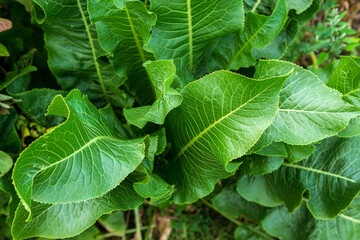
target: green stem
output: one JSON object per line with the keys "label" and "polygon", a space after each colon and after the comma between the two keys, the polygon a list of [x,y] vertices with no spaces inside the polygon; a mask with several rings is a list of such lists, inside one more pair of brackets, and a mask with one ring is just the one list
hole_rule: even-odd
{"label": "green stem", "polygon": [[138,240],[142,240],[141,229],[140,223],[139,212],[138,208],[136,208],[134,209],[135,219],[136,228],[137,238]]}
{"label": "green stem", "polygon": [[144,4],[147,9],[148,0],[145,0]]}
{"label": "green stem", "polygon": [[[138,232],[137,231],[136,227],[135,229],[130,229],[125,232],[127,234]],[[141,231],[146,230],[150,227],[147,226],[142,227],[140,229]],[[150,228],[154,228],[157,226],[155,225],[151,225]]]}
{"label": "green stem", "polygon": [[[142,45],[138,37],[134,24],[132,20],[132,16],[131,16],[126,3],[125,4],[125,9],[129,23],[132,33],[137,48],[142,62],[145,63],[147,60],[145,56],[145,54],[143,50]],[[156,93],[149,76],[149,82],[155,101],[156,99]]]}
{"label": "green stem", "polygon": [[315,70],[316,69],[318,68],[317,62],[317,58],[314,52],[310,52],[310,56],[312,60]]}
{"label": "green stem", "polygon": [[87,34],[92,53],[94,63],[98,77],[101,87],[105,97],[106,101],[109,102],[109,99],[106,90],[106,88],[103,81],[99,65],[97,62],[97,59],[95,49],[92,38],[87,20],[82,8],[80,0],[77,0],[78,7],[81,14],[82,18]]}
{"label": "green stem", "polygon": [[105,233],[107,234],[98,235],[97,239],[102,239],[112,237],[118,236],[112,233]]}
{"label": "green stem", "polygon": [[147,229],[146,233],[145,238],[144,240],[148,240],[149,239],[150,231],[152,228],[151,226],[153,226],[154,218],[155,220],[156,216],[157,211],[155,207],[154,213],[153,213],[148,226]]}
{"label": "green stem", "polygon": [[[118,237],[120,236],[114,233],[106,233],[101,235],[100,235],[96,238],[98,239],[102,239],[112,237]],[[133,229],[126,230],[124,236],[127,234],[129,234],[137,232],[137,229],[135,228]],[[140,229],[141,231],[146,230],[149,228],[154,228],[157,226],[155,225],[151,225],[148,227],[141,227]]]}
{"label": "green stem", "polygon": [[254,227],[244,224],[241,222],[231,217],[225,213],[219,210],[214,206],[210,203],[204,199],[201,199],[202,202],[206,205],[214,210],[230,221],[234,223],[239,226],[244,226],[250,230],[266,239],[272,240],[274,239],[270,237],[264,233],[261,232],[254,228]]}
{"label": "green stem", "polygon": [[261,1],[262,0],[257,0],[257,1],[253,7],[251,11],[251,12],[255,13],[256,10]]}

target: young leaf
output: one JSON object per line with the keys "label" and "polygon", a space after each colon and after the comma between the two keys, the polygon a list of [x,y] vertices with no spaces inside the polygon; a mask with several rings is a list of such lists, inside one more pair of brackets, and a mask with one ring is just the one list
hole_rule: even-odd
{"label": "young leaf", "polygon": [[63,238],[72,237],[79,234],[89,227],[94,224],[99,217],[115,210],[127,210],[136,208],[145,200],[137,194],[132,187],[133,183],[128,177],[120,185],[101,197],[81,202],[62,204],[49,204],[33,201],[32,204],[33,215],[31,220],[27,222],[27,217],[28,213],[21,203],[16,211],[16,215],[12,227],[12,234],[15,240],[35,237],[56,238]]}
{"label": "young leaf", "polygon": [[252,53],[253,49],[259,49],[269,44],[271,40],[275,38],[281,30],[285,22],[287,14],[285,0],[278,0],[277,4],[272,14],[269,16],[260,15],[249,11],[246,17],[244,31],[242,32],[237,32],[220,39],[218,45],[214,51],[211,59],[209,63],[209,67],[211,70],[220,69],[238,69],[241,67],[248,67],[256,64],[256,60]]}
{"label": "young leaf", "polygon": [[[311,212],[316,218],[325,219],[333,218],[343,210],[348,207],[360,190],[360,163],[359,159],[360,141],[360,137],[356,137],[348,139],[334,137],[325,140],[316,148],[314,154],[307,159],[298,163],[294,164],[283,163],[280,169],[270,174],[255,177],[251,175],[239,177],[237,190],[244,198],[250,201],[254,201],[262,205],[271,207],[280,205],[283,201],[291,212],[301,204],[304,194],[309,195],[308,207]],[[253,189],[262,189],[262,191],[253,191]]]}
{"label": "young leaf", "polygon": [[104,50],[112,54],[111,61],[117,74],[128,79],[126,83],[129,87],[130,91],[136,95],[140,103],[145,104],[149,104],[155,97],[152,89],[152,85],[142,64],[149,60],[154,60],[153,54],[149,52],[146,46],[150,39],[150,35],[151,27],[155,25],[156,19],[156,15],[148,11],[141,1],[122,1],[120,5],[119,1],[107,0],[88,0],[88,6],[91,22],[95,23],[101,46]]}
{"label": "young leaf", "polygon": [[79,90],[72,90],[65,99],[60,95],[56,96],[48,110],[48,114],[54,114],[67,117],[66,121],[51,132],[38,139],[22,152],[14,167],[13,178],[15,187],[27,211],[31,212],[31,199],[45,203],[67,203],[87,200],[101,196],[115,187],[131,173],[141,162],[145,154],[144,138],[131,140],[122,140],[102,116],[100,112],[90,103],[87,97],[83,97]]}
{"label": "young leaf", "polygon": [[134,183],[134,188],[137,193],[144,198],[150,198],[150,204],[157,204],[165,201],[169,199],[173,193],[174,191],[174,185],[170,185],[157,175],[155,174],[150,174],[146,179],[141,182],[138,182]]}
{"label": "young leaf", "polygon": [[0,178],[4,176],[6,173],[10,171],[13,165],[13,161],[11,157],[6,153],[2,151],[0,151]]}
{"label": "young leaf", "polygon": [[234,0],[213,0],[209,1],[195,0],[176,0],[172,1],[162,0],[151,1],[151,11],[157,14],[158,20],[155,26],[152,30],[152,37],[149,44],[154,51],[156,59],[173,59],[178,73],[184,85],[194,79],[193,74],[197,75],[203,66],[203,62],[214,39],[222,37],[236,31],[240,32],[243,27],[243,10],[242,1]]}
{"label": "young leaf", "polygon": [[283,83],[289,74],[283,76],[260,80],[252,79],[226,71],[219,71],[211,74],[186,86],[181,93],[185,99],[180,106],[170,113],[166,120],[166,130],[168,138],[172,145],[172,161],[168,167],[170,184],[174,184],[177,190],[174,194],[174,202],[178,204],[194,202],[198,198],[205,196],[212,191],[217,181],[234,173],[239,164],[231,161],[244,155],[249,148],[256,143],[262,133],[272,121],[278,105],[278,95]]}
{"label": "young leaf", "polygon": [[6,47],[6,46],[0,43],[0,57],[6,57],[10,56],[10,55],[7,48]]}
{"label": "young leaf", "polygon": [[142,129],[148,121],[153,122],[159,124],[163,124],[166,116],[170,111],[180,105],[182,101],[182,96],[177,91],[170,87],[174,79],[175,75],[176,69],[171,60],[158,60],[160,61],[148,62],[144,64],[146,70],[150,78],[152,85],[152,89],[154,92],[156,97],[156,101],[150,106],[143,106],[135,108],[124,109],[124,114],[128,122]]}
{"label": "young leaf", "polygon": [[284,142],[289,144],[302,145],[306,145],[336,134],[346,127],[350,120],[360,114],[359,109],[343,101],[339,92],[324,85],[313,73],[291,63],[273,60],[265,61],[260,60],[255,73],[255,78],[263,78],[277,76],[286,73],[291,69],[295,69],[286,81],[283,88],[280,93],[280,99],[278,111],[274,120],[270,126],[265,132],[263,137],[269,141]]}

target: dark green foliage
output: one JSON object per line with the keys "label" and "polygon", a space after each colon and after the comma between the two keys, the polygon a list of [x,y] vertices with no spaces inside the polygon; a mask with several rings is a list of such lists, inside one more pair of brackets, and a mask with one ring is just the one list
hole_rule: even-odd
{"label": "dark green foliage", "polygon": [[[311,71],[281,59],[305,23],[311,19],[321,7],[322,0],[210,0],[154,0],[149,1],[127,0],[25,0],[20,2],[6,1],[0,10],[2,17],[12,20],[13,28],[0,33],[1,76],[0,85],[0,239],[10,237],[14,239],[43,238],[102,239],[108,237],[121,237],[128,233],[128,214],[121,212],[135,209],[136,229],[140,231],[138,207],[145,202],[151,206],[143,208],[152,211],[154,203],[163,210],[175,203],[180,206],[172,227],[175,234],[169,239],[206,239],[212,237],[243,239],[357,239],[359,226],[360,158],[360,60],[356,57],[341,57],[338,62],[332,60],[345,50],[350,51],[357,46],[357,39],[349,37],[355,33],[341,21],[343,14],[325,4],[325,21],[311,28],[315,40],[310,42],[295,41],[298,51],[314,56],[321,51]],[[195,212],[210,208],[217,211],[224,219],[214,217],[212,210],[203,215],[186,216],[191,209],[184,204],[196,203]],[[220,223],[226,218],[233,223],[220,230]],[[212,204],[202,199],[211,195]],[[151,230],[154,219],[147,221]],[[216,223],[216,233],[209,225]]]}

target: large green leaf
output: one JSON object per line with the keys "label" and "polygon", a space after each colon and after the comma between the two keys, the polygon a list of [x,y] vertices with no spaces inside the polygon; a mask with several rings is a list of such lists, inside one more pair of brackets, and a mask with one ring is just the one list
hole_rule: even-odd
{"label": "large green leaf", "polygon": [[27,211],[31,212],[31,199],[46,203],[67,203],[87,200],[101,196],[115,187],[140,164],[145,155],[144,139],[122,140],[122,136],[116,132],[102,115],[89,101],[87,97],[83,97],[79,90],[73,90],[65,99],[60,95],[55,97],[48,110],[48,114],[67,117],[66,121],[51,132],[38,139],[22,152],[14,167],[13,176],[15,187]]}
{"label": "large green leaf", "polygon": [[[237,191],[246,199],[250,201],[254,201],[262,205],[271,207],[279,205],[284,202],[291,212],[301,204],[304,195],[308,197],[307,205],[312,214],[317,218],[326,219],[333,218],[348,206],[356,196],[360,190],[360,137],[356,137],[348,139],[334,137],[325,140],[316,148],[314,154],[305,160],[295,164],[283,163],[281,168],[273,173],[261,176],[245,175],[239,177]],[[263,189],[260,191],[254,191],[254,189]]]}
{"label": "large green leaf", "polygon": [[291,63],[287,62],[273,60],[265,61],[261,60],[256,69],[255,78],[263,78],[277,76],[287,73],[291,69],[295,69],[286,81],[283,88],[280,93],[280,99],[278,112],[274,120],[262,137],[268,142],[275,141],[279,142],[282,141],[289,144],[306,145],[336,134],[346,127],[350,120],[360,114],[359,109],[345,102],[339,92],[328,87],[321,82],[313,73]]}
{"label": "large green leaf", "polygon": [[256,64],[256,60],[252,53],[253,49],[258,49],[264,47],[269,44],[271,40],[275,38],[281,30],[285,22],[287,14],[285,0],[278,0],[275,8],[272,14],[269,16],[260,15],[249,11],[246,17],[244,30],[227,36],[219,40],[210,60],[209,64],[210,70],[219,69],[237,69],[241,67],[248,67]]}
{"label": "large green leaf", "polygon": [[171,162],[168,168],[169,183],[174,184],[177,190],[174,194],[174,203],[189,203],[210,193],[218,180],[233,174],[240,163],[230,161],[242,156],[257,141],[264,130],[272,121],[278,107],[278,95],[283,83],[289,74],[283,76],[260,80],[252,79],[226,71],[219,71],[211,74],[186,86],[181,93],[184,98],[183,103],[169,114],[166,120],[167,136],[172,145]]}
{"label": "large green leaf", "polygon": [[171,1],[163,0],[151,1],[151,10],[157,15],[158,19],[156,24],[152,31],[152,37],[149,44],[154,51],[156,59],[173,59],[177,70],[177,73],[185,84],[193,80],[193,73],[196,77],[204,66],[204,61],[209,53],[209,50],[212,46],[212,40],[225,36],[233,32],[241,31],[244,19],[242,1],[234,0],[213,0],[209,1],[195,0],[177,0]]}
{"label": "large green leaf", "polygon": [[111,61],[118,75],[128,78],[127,83],[131,92],[133,92],[141,103],[150,103],[155,97],[152,88],[152,83],[149,79],[143,65],[147,60],[154,60],[153,53],[150,53],[146,46],[150,39],[150,31],[156,20],[156,15],[147,11],[146,7],[139,1],[119,1],[123,3],[121,5],[118,1],[110,0],[88,0],[88,7],[91,21],[95,23],[101,47],[112,54]]}
{"label": "large green leaf", "polygon": [[134,190],[132,186],[133,182],[128,178],[114,189],[101,197],[81,202],[62,204],[46,204],[33,201],[32,204],[33,216],[31,220],[27,222],[27,212],[23,205],[20,204],[16,212],[16,214],[12,228],[12,233],[15,240],[34,237],[57,238],[65,238],[77,235],[89,227],[92,226],[99,217],[115,210],[124,210],[133,209],[137,207],[145,200],[139,196]]}
{"label": "large green leaf", "polygon": [[[332,74],[329,81],[327,85],[339,91],[343,94],[343,99],[353,105],[360,107],[360,65],[355,60],[357,59],[352,57],[342,56],[338,65]],[[349,125],[341,132],[340,131],[339,136],[346,137],[351,137],[355,136],[360,135],[360,118],[358,117],[351,120]]]}
{"label": "large green leaf", "polygon": [[148,62],[144,64],[146,70],[150,78],[152,86],[152,90],[155,94],[157,100],[151,105],[138,107],[136,108],[125,109],[124,114],[128,122],[142,129],[148,121],[153,122],[159,124],[163,124],[166,116],[170,111],[180,105],[182,101],[182,97],[177,91],[170,87],[174,79],[175,75],[176,69],[174,65],[171,60],[160,60],[158,61]]}
{"label": "large green leaf", "polygon": [[100,64],[98,58],[105,54],[99,44],[95,26],[89,22],[86,0],[34,0],[34,16],[36,20],[43,27],[45,34],[45,47],[48,53],[48,64],[52,72],[57,78],[59,84],[65,89],[77,88],[87,95],[99,105],[105,105],[106,101],[110,101],[117,105],[123,105],[121,99],[126,97],[117,89],[123,82],[126,78],[117,76],[111,65],[107,64]]}
{"label": "large green leaf", "polygon": [[360,203],[358,196],[352,203],[350,207],[342,212],[339,216],[331,220],[322,220],[314,219],[310,212],[309,212],[304,203],[295,212],[290,214],[285,206],[281,207],[275,208],[269,212],[262,222],[262,226],[266,232],[275,237],[285,240],[314,240],[337,239],[341,239],[354,240],[359,239],[360,235],[359,228],[360,230]]}

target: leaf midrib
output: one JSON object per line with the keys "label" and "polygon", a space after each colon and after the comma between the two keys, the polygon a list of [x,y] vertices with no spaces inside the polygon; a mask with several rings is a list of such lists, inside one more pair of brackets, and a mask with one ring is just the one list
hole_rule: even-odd
{"label": "leaf midrib", "polygon": [[288,167],[295,168],[307,171],[318,173],[320,174],[329,176],[338,178],[355,183],[357,182],[354,180],[341,175],[335,174],[330,172],[326,172],[321,170],[307,167],[295,164],[282,163],[283,166]]}
{"label": "leaf midrib", "polygon": [[219,123],[223,120],[230,116],[236,112],[249,103],[260,95],[271,87],[277,82],[275,81],[270,85],[262,91],[246,102],[233,110],[219,119],[217,120],[212,124],[207,127],[201,132],[189,141],[179,152],[175,158],[174,162],[176,160],[187,151],[187,149],[191,147],[195,142]]}
{"label": "leaf midrib", "polygon": [[332,112],[316,111],[304,110],[298,109],[300,110],[296,109],[280,109],[279,107],[278,111],[287,112],[300,112],[309,113],[324,114],[342,114],[342,112]]}
{"label": "leaf midrib", "polygon": [[57,165],[69,159],[82,151],[89,146],[97,141],[104,140],[104,139],[113,140],[120,140],[113,137],[107,136],[99,136],[92,139],[81,147],[72,153],[68,156],[65,157],[59,161],[58,161],[47,166],[43,168],[36,173],[36,175],[40,173],[41,172],[45,171],[47,169]]}
{"label": "leaf midrib", "polygon": [[358,219],[356,219],[352,217],[342,214],[339,214],[339,216],[347,220],[360,224],[360,220]]}
{"label": "leaf midrib", "polygon": [[191,72],[193,68],[193,47],[192,30],[192,22],[191,5],[191,0],[187,0],[187,10],[188,22],[189,40],[189,49],[190,67]]}
{"label": "leaf midrib", "polygon": [[141,46],[141,45],[136,32],[135,29],[130,13],[128,9],[127,4],[125,4],[125,9],[129,23],[135,42],[137,48],[141,59],[144,64],[146,62],[146,58]]}
{"label": "leaf midrib", "polygon": [[102,91],[104,95],[107,102],[110,102],[106,91],[106,88],[103,81],[99,65],[97,62],[97,59],[95,49],[89,27],[88,23],[83,10],[81,4],[80,0],[77,0],[77,4],[84,24],[89,42],[92,53],[93,60],[98,77],[100,85],[101,85]]}
{"label": "leaf midrib", "polygon": [[[138,51],[142,62],[144,64],[147,60],[139,39],[136,32],[135,27],[133,23],[132,18],[128,9],[127,4],[126,2],[125,5],[125,12],[126,12],[129,23],[134,40]],[[150,86],[154,99],[156,99],[156,93],[151,80],[147,72],[147,78],[149,82]]]}

